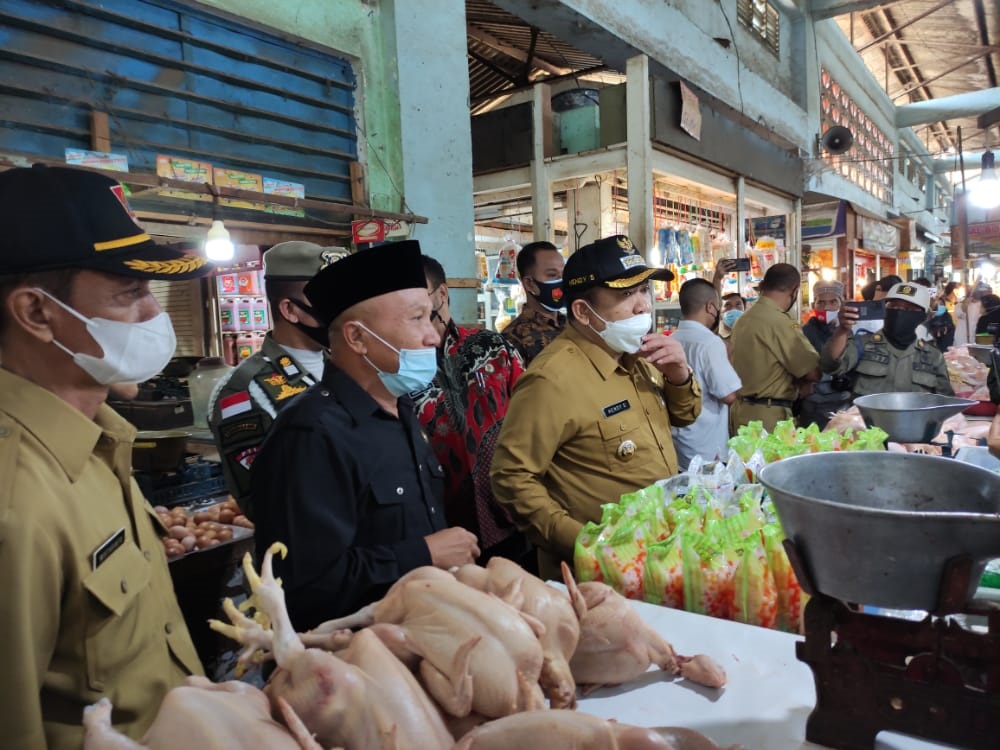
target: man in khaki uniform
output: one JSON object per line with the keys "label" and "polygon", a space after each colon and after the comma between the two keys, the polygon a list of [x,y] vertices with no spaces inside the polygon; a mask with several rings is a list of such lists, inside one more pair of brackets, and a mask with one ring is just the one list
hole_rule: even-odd
{"label": "man in khaki uniform", "polygon": [[821,364],[823,370],[835,376],[844,376],[854,381],[852,389],[854,396],[892,392],[927,392],[953,396],[954,392],[949,379],[943,355],[937,348],[917,338],[916,330],[926,317],[932,295],[928,288],[914,283],[900,283],[891,287],[886,297],[885,321],[881,331],[855,335],[852,328],[857,320],[857,309],[846,305],[840,313],[838,328],[822,351]]}
{"label": "man in khaki uniform", "polygon": [[566,262],[564,281],[569,322],[565,331],[543,350],[517,382],[493,458],[491,477],[496,499],[510,508],[516,521],[539,550],[540,576],[559,577],[559,561],[572,563],[575,540],[585,522],[600,520],[602,504],[617,502],[622,494],[634,491],[677,473],[678,463],[669,427],[693,424],[701,409],[701,392],[677,340],[650,332],[652,310],[649,279],[672,279],[670,271],[648,267],[627,237],[614,235],[580,249]]}
{"label": "man in khaki uniform", "polygon": [[820,380],[819,356],[802,331],[800,326],[789,313],[796,301],[801,280],[798,270],[789,264],[779,263],[768,269],[760,286],[760,299],[736,322],[733,332],[733,364],[743,384],[739,397],[730,410],[732,430],[755,420],[761,421],[765,429],[772,430],[778,421],[792,418],[792,407],[803,386]]}
{"label": "man in khaki uniform", "polygon": [[217,388],[210,398],[209,425],[216,440],[228,491],[250,517],[250,468],[278,412],[298,395],[321,379],[328,345],[326,326],[321,325],[304,296],[304,286],[320,269],[347,254],[344,250],[301,241],[289,241],[273,246],[263,254],[266,293],[271,311],[272,329],[267,335],[260,350],[242,362]]}
{"label": "man in khaki uniform", "polygon": [[0,593],[0,659],[5,677],[0,690],[0,744],[7,750],[79,750],[83,743],[82,714],[84,707],[106,697],[114,704],[113,724],[131,737],[139,738],[152,722],[166,692],[202,669],[175,598],[160,535],[165,532],[131,476],[131,449],[136,430],[105,404],[109,386],[141,382],[158,373],[174,353],[175,339],[170,321],[149,292],[149,279],[188,279],[206,272],[205,259],[157,246],[133,219],[120,186],[109,177],[85,170],[38,166],[0,172],[0,350]]}

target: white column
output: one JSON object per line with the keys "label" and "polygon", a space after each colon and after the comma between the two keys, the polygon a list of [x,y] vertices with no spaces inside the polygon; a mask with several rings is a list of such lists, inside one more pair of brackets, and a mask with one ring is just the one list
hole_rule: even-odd
{"label": "white column", "polygon": [[627,114],[627,140],[626,163],[628,190],[629,220],[629,236],[633,243],[648,260],[654,242],[653,185],[650,100],[649,61],[645,55],[638,55],[627,60],[626,106]]}
{"label": "white column", "polygon": [[547,84],[537,84],[533,91],[532,123],[533,127],[532,161],[530,166],[532,189],[533,235],[535,241],[553,241],[552,210],[552,190],[545,159],[552,154],[552,125],[551,90]]}
{"label": "white column", "polygon": [[[476,276],[474,228],[471,129],[468,95],[469,88],[464,0],[407,0],[401,3],[390,0],[381,6],[395,38],[396,66],[399,83],[399,109],[405,207],[416,214],[428,217],[429,224],[413,226],[412,236],[420,241],[422,250],[439,261],[450,278],[471,278]],[[453,288],[451,292],[451,312],[456,321],[465,323],[477,320],[476,289]]]}

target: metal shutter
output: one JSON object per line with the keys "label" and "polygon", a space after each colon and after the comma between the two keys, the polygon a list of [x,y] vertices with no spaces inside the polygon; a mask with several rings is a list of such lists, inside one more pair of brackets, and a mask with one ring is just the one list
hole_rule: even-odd
{"label": "metal shutter", "polygon": [[205,356],[206,352],[202,308],[201,282],[197,279],[185,281],[150,281],[150,290],[161,306],[170,316],[177,338],[177,348],[174,356]]}

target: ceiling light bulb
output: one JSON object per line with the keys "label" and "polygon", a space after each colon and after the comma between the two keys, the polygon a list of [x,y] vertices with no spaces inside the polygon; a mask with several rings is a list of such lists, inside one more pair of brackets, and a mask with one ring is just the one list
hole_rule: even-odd
{"label": "ceiling light bulb", "polygon": [[1000,206],[1000,180],[996,173],[994,155],[992,151],[988,151],[983,154],[982,161],[982,170],[978,183],[971,188],[969,195],[970,204],[982,209],[989,210]]}
{"label": "ceiling light bulb", "polygon": [[214,220],[206,235],[205,248],[205,253],[207,258],[212,261],[227,261],[233,259],[235,252],[235,248],[228,231],[221,220]]}

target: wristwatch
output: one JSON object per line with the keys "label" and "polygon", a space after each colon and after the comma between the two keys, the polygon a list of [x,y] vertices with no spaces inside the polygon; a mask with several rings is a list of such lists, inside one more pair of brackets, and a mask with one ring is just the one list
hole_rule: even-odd
{"label": "wristwatch", "polygon": [[693,371],[691,367],[687,365],[687,376],[684,380],[679,383],[675,383],[665,376],[663,377],[666,383],[674,387],[678,387],[683,386],[689,383],[693,376]]}

